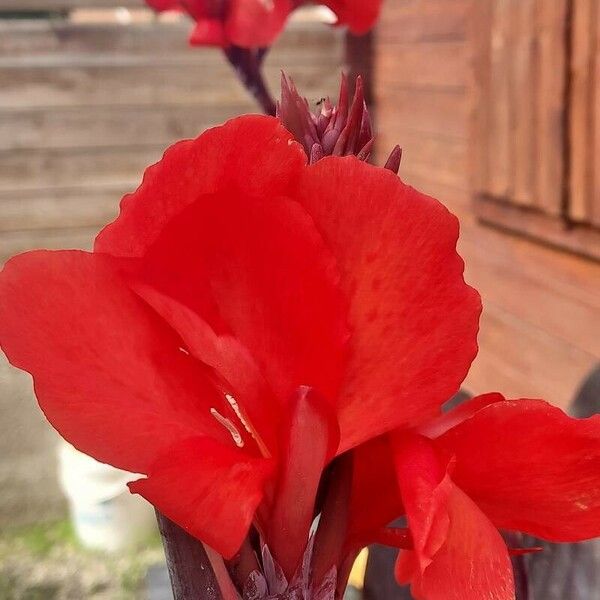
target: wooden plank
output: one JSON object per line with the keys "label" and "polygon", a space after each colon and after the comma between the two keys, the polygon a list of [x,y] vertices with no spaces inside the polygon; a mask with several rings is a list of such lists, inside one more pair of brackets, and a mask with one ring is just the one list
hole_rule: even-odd
{"label": "wooden plank", "polygon": [[494,197],[486,197],[482,196],[475,199],[475,213],[483,223],[503,228],[509,231],[523,235],[596,260],[600,260],[600,236],[597,231],[588,226],[570,226],[551,215],[534,210],[529,210],[514,204],[501,202]]}
{"label": "wooden plank", "polygon": [[538,160],[536,205],[549,215],[561,215],[564,187],[564,167],[563,158],[565,146],[564,115],[565,110],[566,40],[567,0],[536,0],[536,8],[538,35],[539,61],[537,66],[538,82],[536,111],[537,133],[537,154]]}
{"label": "wooden plank", "polygon": [[376,47],[376,77],[384,78],[388,85],[394,85],[415,88],[427,88],[461,90],[468,84],[469,71],[466,58],[467,52],[466,43],[460,42],[442,42],[413,44],[386,44],[384,52],[381,45]]}
{"label": "wooden plank", "polygon": [[119,200],[124,194],[134,190],[140,181],[133,181],[129,184],[74,187],[26,190],[10,190],[0,193],[0,232],[57,229],[83,228],[95,226],[99,228],[114,219],[118,213]]}
{"label": "wooden plank", "polygon": [[[391,85],[381,90],[377,99],[377,105],[379,113],[384,114],[387,120],[393,120],[394,125],[415,132],[441,135],[466,140],[468,119],[468,106],[464,92],[448,90],[399,88]],[[391,138],[393,131],[387,135]],[[398,143],[402,144],[402,140],[398,139]]]}
{"label": "wooden plank", "polygon": [[209,101],[189,106],[137,106],[97,107],[91,117],[89,107],[59,109],[7,110],[0,112],[0,151],[32,149],[55,149],[112,147],[121,145],[130,146],[132,141],[139,145],[160,144],[166,146],[179,139],[194,137],[206,129],[227,119],[253,109],[250,99],[237,105],[216,106]]}
{"label": "wooden plank", "polygon": [[[481,249],[485,248],[483,255],[491,268],[501,267],[517,271],[541,289],[547,289],[552,293],[570,298],[574,305],[586,305],[600,312],[600,264],[556,249],[524,237],[509,235],[499,229],[482,226],[471,213],[468,217],[461,215],[461,235],[459,246],[468,264],[473,253],[482,254]],[[543,316],[543,305],[538,306]],[[496,285],[503,285],[501,278]]]}
{"label": "wooden plank", "polygon": [[499,389],[509,398],[541,398],[565,408],[572,400],[577,388],[596,363],[597,357],[565,343],[539,328],[530,325],[491,303],[485,303],[479,338],[480,352],[471,369],[464,386],[475,394]]}
{"label": "wooden plank", "polygon": [[81,8],[111,8],[115,7],[136,8],[141,8],[146,6],[143,0],[0,0],[0,12],[52,11]]}
{"label": "wooden plank", "polygon": [[1,232],[0,237],[0,264],[4,263],[8,258],[22,252],[34,249],[78,249],[91,250],[95,236],[98,232],[98,227],[91,228],[80,228],[31,231]]}
{"label": "wooden plank", "polygon": [[[84,56],[109,56],[113,59],[125,55],[160,57],[164,53],[175,54],[184,58],[201,62],[222,60],[222,52],[216,48],[193,48],[188,45],[188,36],[193,23],[183,17],[175,21],[152,21],[121,24],[114,22],[75,22],[65,19],[32,19],[0,20],[0,55],[5,63],[10,61],[19,64],[18,58],[27,57],[30,62],[33,57],[56,55],[62,60],[68,60],[68,54],[85,60]],[[340,60],[343,52],[342,32],[325,27],[318,23],[300,21],[291,23],[277,41],[270,54],[280,61],[309,61],[319,56],[328,60]]]}
{"label": "wooden plank", "polygon": [[145,167],[159,160],[165,148],[161,145],[139,146],[135,145],[118,147],[67,149],[63,150],[15,150],[3,153],[0,157],[0,191],[41,189],[49,187],[62,187],[66,185],[83,186],[89,185],[126,183],[132,180],[140,180]]}
{"label": "wooden plank", "polygon": [[590,165],[590,169],[593,175],[593,189],[590,195],[589,208],[589,221],[600,229],[600,174],[598,171],[598,162],[600,159],[600,8],[597,3],[594,3],[595,14],[593,15],[592,22],[594,29],[593,37],[594,39],[594,66],[591,76],[594,80],[592,95],[590,102],[592,106],[592,116],[590,123],[593,129],[593,146],[591,150]]}
{"label": "wooden plank", "polygon": [[513,186],[511,167],[512,136],[510,119],[511,113],[510,67],[512,58],[511,0],[495,0],[493,4],[491,27],[490,73],[490,113],[489,128],[487,134],[487,148],[489,183],[488,193],[496,197],[503,198],[511,197]]}
{"label": "wooden plank", "polygon": [[426,178],[434,178],[442,184],[467,189],[466,169],[467,155],[467,147],[466,142],[462,140],[422,133],[417,133],[396,128],[393,136],[382,132],[378,139],[378,148],[384,152],[398,144],[403,146],[402,169],[407,169]]}
{"label": "wooden plank", "polygon": [[383,44],[400,42],[405,43],[440,41],[454,41],[466,39],[467,27],[470,5],[470,0],[396,0],[389,2],[384,2],[377,30],[378,41]]}
{"label": "wooden plank", "polygon": [[[52,71],[39,66],[26,69],[0,69],[0,110],[9,108],[18,109],[26,107],[50,109],[54,107],[143,106],[190,104],[221,106],[237,106],[246,101],[250,110],[256,110],[245,91],[225,63],[213,69],[204,68],[199,64],[168,66],[127,66],[65,67]],[[333,62],[330,68],[318,69],[305,63],[286,69],[309,100],[315,101],[327,94],[334,94],[339,85],[339,65]],[[280,76],[280,68],[268,65],[265,74],[273,89],[277,89]],[[213,85],[218,80],[219,86]]]}
{"label": "wooden plank", "polygon": [[513,186],[512,200],[519,205],[533,205],[535,201],[535,170],[536,166],[535,121],[535,94],[537,73],[535,66],[536,61],[535,28],[535,0],[512,0],[511,13],[513,36],[513,46],[510,69],[509,103],[511,115],[512,144],[509,149]]}
{"label": "wooden plank", "polygon": [[491,36],[492,0],[482,0],[472,4],[471,18],[469,23],[468,42],[470,50],[470,62],[473,80],[466,98],[470,115],[469,126],[467,130],[470,148],[469,159],[469,181],[472,189],[479,193],[488,192],[490,184],[490,165],[488,140],[491,116],[490,112],[491,102],[490,94],[491,82]]}
{"label": "wooden plank", "polygon": [[593,140],[595,120],[593,110],[595,75],[596,18],[597,6],[596,0],[577,0],[573,6],[572,51],[570,65],[571,71],[569,124],[570,146],[570,180],[569,217],[574,220],[584,222],[590,218],[591,202],[594,191],[594,157]]}
{"label": "wooden plank", "polygon": [[[483,231],[475,237],[468,234],[461,236],[460,252],[468,257],[466,264],[466,278],[474,284],[483,297],[485,304],[492,303],[523,321],[552,335],[561,343],[576,347],[592,355],[600,356],[600,324],[597,325],[598,335],[590,335],[590,328],[597,324],[598,304],[586,301],[586,297],[574,297],[568,286],[543,278],[534,278],[523,269],[515,268],[514,261],[500,253],[496,254],[498,243],[509,243],[510,238],[506,239],[500,233]],[[598,283],[597,290],[600,296],[600,265],[590,264],[590,275],[596,275]],[[553,253],[549,250],[543,258],[547,261],[553,260]],[[538,264],[538,269],[545,267],[543,262]],[[513,250],[513,260],[516,253],[516,246]],[[485,252],[481,252],[481,247],[485,247]]]}

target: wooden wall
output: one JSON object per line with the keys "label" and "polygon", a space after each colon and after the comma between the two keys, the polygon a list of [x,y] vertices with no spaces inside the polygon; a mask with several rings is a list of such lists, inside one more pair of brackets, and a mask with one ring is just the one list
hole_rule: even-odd
{"label": "wooden wall", "polygon": [[[164,149],[179,138],[196,136],[201,130],[239,114],[258,110],[242,88],[218,49],[188,48],[187,39],[191,24],[185,19],[157,19],[149,12],[136,12],[134,22],[124,25],[115,21],[110,10],[90,20],[56,16],[46,19],[0,19],[0,263],[11,254],[33,247],[87,247],[99,227],[114,217],[120,197],[137,186],[144,168],[159,159]],[[266,73],[274,90],[278,89],[279,71],[285,67],[308,97],[317,99],[336,92],[343,58],[343,34],[314,21],[293,22],[267,58]],[[96,5],[142,6],[142,0],[93,0],[0,0],[1,10]]]}
{"label": "wooden wall", "polygon": [[[384,4],[383,16],[375,36],[375,89],[380,156],[396,142],[404,147],[401,176],[406,181],[438,198],[460,217],[462,225],[460,250],[466,262],[466,279],[482,293],[484,308],[480,334],[480,351],[466,382],[466,387],[476,393],[496,389],[510,396],[542,397],[564,406],[571,400],[579,383],[600,358],[600,264],[482,224],[474,213],[470,172],[480,157],[469,155],[471,125],[494,98],[484,99],[477,94],[474,84],[474,67],[481,58],[473,52],[481,31],[474,27],[474,14],[489,0],[394,0]],[[523,150],[513,129],[505,132]]]}
{"label": "wooden wall", "polygon": [[[144,168],[159,159],[164,149],[179,138],[196,136],[203,129],[240,113],[257,111],[253,101],[246,95],[218,50],[188,48],[187,39],[190,25],[187,21],[157,20],[148,12],[136,14],[131,24],[121,24],[114,20],[114,11],[90,14],[64,12],[65,7],[142,6],[142,0],[0,0],[0,264],[13,253],[36,247],[89,247],[97,230],[116,215],[120,196],[138,185]],[[65,510],[56,475],[56,438],[33,399],[30,376],[9,366],[0,353],[0,528],[57,517]],[[267,74],[275,90],[283,66],[311,100],[337,91],[344,52],[342,33],[314,21],[293,22],[268,58]],[[56,10],[46,18],[6,19],[7,11]]]}

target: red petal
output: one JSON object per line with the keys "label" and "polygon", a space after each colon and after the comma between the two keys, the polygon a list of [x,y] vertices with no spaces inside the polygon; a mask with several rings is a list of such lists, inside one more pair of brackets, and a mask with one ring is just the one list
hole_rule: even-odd
{"label": "red petal", "polygon": [[459,387],[477,350],[476,338],[480,309],[479,294],[464,283],[462,262],[455,249],[458,233],[458,222],[439,202],[405,185],[391,172],[365,164],[354,157],[328,157],[307,168],[299,188],[299,199],[310,214],[336,258],[341,274],[341,287],[350,299],[350,324],[352,332],[349,364],[340,404],[340,424],[342,431],[342,450],[396,427],[413,424],[437,413],[440,407]]}
{"label": "red petal", "polygon": [[489,393],[469,399],[463,402],[448,412],[441,415],[437,418],[425,423],[417,428],[420,434],[430,438],[434,438],[438,437],[453,427],[470,417],[483,408],[491,404],[504,401],[504,397],[498,393]]}
{"label": "red petal", "polygon": [[257,48],[271,46],[285,25],[287,19],[293,8],[291,0],[231,0],[225,26],[226,36],[230,43],[247,48]]}
{"label": "red petal", "polygon": [[247,533],[256,509],[262,498],[264,483],[273,471],[271,461],[263,459],[254,459],[242,452],[208,438],[196,437],[182,442],[165,451],[150,468],[149,477],[129,484],[130,490],[146,498],[166,516],[178,524],[191,534],[208,544],[226,558],[231,558],[239,549]]}
{"label": "red petal", "polygon": [[181,0],[145,0],[147,5],[151,8],[159,12],[171,10],[182,10]]}
{"label": "red petal", "polygon": [[327,404],[312,389],[302,388],[297,393],[285,439],[288,443],[282,461],[272,514],[269,520],[269,528],[266,538],[266,542],[289,581],[296,571],[308,541],[310,527],[314,517],[315,500],[322,473],[327,463],[334,456],[339,440],[339,430]]}
{"label": "red petal", "polygon": [[226,47],[228,44],[222,21],[218,19],[203,18],[198,20],[190,36],[190,44],[201,46],[209,46]]}
{"label": "red petal", "polygon": [[453,487],[446,470],[440,462],[431,443],[425,438],[411,434],[399,434],[394,436],[394,444],[397,478],[400,488],[402,500],[406,512],[416,554],[421,570],[425,569],[432,561],[434,556],[446,541],[449,525],[448,500]]}
{"label": "red petal", "polygon": [[367,32],[374,24],[378,16],[382,0],[323,0],[322,3],[329,7],[337,16],[339,24],[348,26],[352,32],[359,35]]}
{"label": "red petal", "polygon": [[172,218],[202,195],[216,193],[222,190],[242,190],[245,195],[258,196],[283,194],[296,182],[306,158],[301,146],[293,142],[291,136],[276,118],[254,115],[247,115],[229,121],[222,126],[207,130],[196,139],[179,142],[168,149],[161,161],[146,170],[142,184],[135,192],[122,198],[120,216],[97,236],[95,247],[97,251],[122,256],[142,256]]}
{"label": "red petal", "polygon": [[416,552],[408,550],[400,550],[395,566],[395,575],[397,582],[401,585],[409,584],[420,577],[419,563],[418,562]]}
{"label": "red petal", "polygon": [[395,569],[400,582],[405,582],[412,576],[411,593],[418,600],[511,600],[515,598],[514,580],[508,551],[500,535],[493,525],[471,500],[458,487],[453,486],[447,505],[450,524],[446,541],[434,557],[432,563],[421,573],[411,552],[401,552],[402,556]]}
{"label": "red petal", "polygon": [[483,598],[495,600],[514,600],[514,584],[508,551],[498,531],[470,498],[452,483],[431,442],[425,438],[412,434],[400,435],[394,437],[395,452],[398,480],[414,546],[414,553],[402,554],[395,572],[400,582],[412,581],[411,590],[415,598],[426,600],[479,600]]}
{"label": "red petal", "polygon": [[[333,259],[308,216],[297,203],[271,193],[261,198],[224,190],[217,196],[203,197],[174,218],[145,258],[144,281],[196,312],[220,335],[232,334],[246,347],[280,401],[287,404],[300,384],[315,387],[331,404],[335,401],[343,374],[347,336],[345,300],[338,288],[339,276]],[[183,335],[187,322],[182,326],[173,320],[173,324]]]}
{"label": "red petal", "polygon": [[230,434],[209,414],[210,407],[220,408],[224,401],[208,382],[196,361],[179,350],[180,340],[140,299],[125,286],[117,271],[123,261],[107,257],[76,251],[47,252],[37,251],[18,256],[9,261],[0,275],[0,338],[2,347],[14,365],[31,373],[34,378],[36,395],[48,419],[64,437],[80,449],[100,460],[131,471],[146,472],[158,452],[182,438],[200,434],[207,434],[231,443]]}
{"label": "red petal", "polygon": [[361,547],[374,542],[379,535],[382,529],[405,512],[400,496],[393,459],[393,454],[389,435],[384,435],[364,443],[352,450],[353,458],[353,472],[349,524],[350,530],[348,534],[349,544],[353,547]]}
{"label": "red petal", "polygon": [[250,433],[264,457],[278,454],[279,434],[281,423],[281,408],[249,352],[236,338],[227,334],[218,335],[198,314],[172,298],[163,294],[153,287],[133,281],[132,288],[180,334],[187,350],[193,356],[215,370],[219,377],[218,383],[223,392],[229,395],[232,411],[227,411],[230,419],[239,426],[239,433],[250,443],[246,431]]}
{"label": "red petal", "polygon": [[576,541],[600,536],[600,416],[580,420],[571,418],[557,408],[539,400],[515,400],[491,404],[449,431],[435,442],[439,448],[456,456],[456,467],[452,477],[478,504],[498,527],[526,532],[553,541]]}

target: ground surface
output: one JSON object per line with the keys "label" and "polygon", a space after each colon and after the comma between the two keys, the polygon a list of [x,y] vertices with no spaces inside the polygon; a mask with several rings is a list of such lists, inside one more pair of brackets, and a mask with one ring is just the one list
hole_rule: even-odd
{"label": "ground surface", "polygon": [[158,540],[150,540],[144,548],[137,551],[110,556],[81,548],[77,543],[68,522],[62,521],[53,524],[3,531],[0,535],[0,600],[148,600],[148,595],[145,589],[144,578],[149,567],[161,563],[163,559],[162,549]]}

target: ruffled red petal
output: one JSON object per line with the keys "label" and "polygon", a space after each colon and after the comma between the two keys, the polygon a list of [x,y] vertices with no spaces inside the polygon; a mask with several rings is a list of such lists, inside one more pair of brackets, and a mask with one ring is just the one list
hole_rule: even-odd
{"label": "ruffled red petal", "polygon": [[476,338],[481,307],[479,295],[463,280],[463,262],[456,252],[458,221],[440,203],[404,184],[391,172],[365,164],[354,157],[328,157],[307,168],[298,187],[298,198],[309,213],[336,258],[341,274],[341,288],[350,301],[349,318],[351,333],[349,363],[339,405],[343,450],[388,430],[422,421],[438,412],[439,408],[459,387],[477,351]]}
{"label": "ruffled red petal", "polygon": [[514,583],[508,550],[496,528],[470,498],[450,480],[443,463],[439,459],[432,442],[420,436],[398,434],[395,438],[395,457],[399,484],[415,551],[402,552],[395,572],[400,582],[410,582],[413,595],[417,600],[480,600],[484,598],[494,600],[514,600]]}
{"label": "ruffled red petal", "polygon": [[230,120],[221,126],[207,130],[196,139],[179,142],[168,149],[161,161],[146,170],[142,184],[135,192],[124,196],[118,218],[102,230],[95,240],[95,251],[121,256],[142,256],[158,237],[168,222],[186,207],[205,194],[219,193],[226,190],[242,190],[245,195],[261,197],[283,195],[294,186],[306,161],[306,157],[301,146],[293,141],[291,135],[276,118],[256,115],[247,115]]}
{"label": "ruffled red petal", "polygon": [[600,536],[600,416],[580,420],[569,417],[559,409],[539,400],[513,400],[493,403],[450,430],[435,441],[437,448],[456,457],[456,465],[452,478],[481,508],[498,527],[522,531],[553,541],[576,541]]}
{"label": "ruffled red petal", "polygon": [[145,473],[160,451],[182,438],[204,433],[231,444],[230,434],[210,415],[210,407],[221,409],[224,399],[217,394],[197,361],[181,352],[179,339],[124,283],[118,272],[124,263],[110,257],[75,251],[37,251],[15,257],[7,263],[0,277],[0,343],[12,364],[33,374],[38,402],[49,420],[67,440],[80,449],[96,458],[127,470]]}
{"label": "ruffled red petal", "polygon": [[246,536],[256,509],[263,496],[263,488],[273,469],[272,461],[265,459],[255,459],[242,452],[208,438],[197,437],[185,440],[164,451],[151,466],[147,478],[138,480],[129,484],[130,490],[143,496],[166,516],[181,526],[189,533],[205,542],[226,558],[231,558],[239,549]]}

